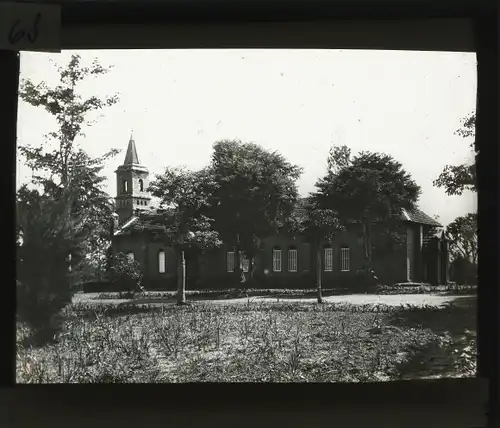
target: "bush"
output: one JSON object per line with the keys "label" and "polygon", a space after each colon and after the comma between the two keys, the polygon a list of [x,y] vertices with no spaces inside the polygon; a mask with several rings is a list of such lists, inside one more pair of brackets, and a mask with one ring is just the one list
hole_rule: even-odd
{"label": "bush", "polygon": [[141,272],[139,263],[136,261],[131,259],[126,255],[122,253],[117,253],[116,255],[112,256],[108,276],[110,287],[110,291],[120,292],[127,296],[131,295],[132,296],[136,293],[144,291],[142,284],[142,278],[143,276]]}

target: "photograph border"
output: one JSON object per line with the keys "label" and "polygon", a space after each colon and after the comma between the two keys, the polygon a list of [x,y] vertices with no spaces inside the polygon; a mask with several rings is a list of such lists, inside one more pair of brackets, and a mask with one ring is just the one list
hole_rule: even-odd
{"label": "photograph border", "polygon": [[[237,2],[240,8],[219,2],[210,4],[214,10],[209,13],[201,1],[190,1],[189,5],[172,2],[113,2],[91,1],[62,1],[62,49],[161,48],[242,48],[247,47],[278,48],[396,49],[477,52],[478,84],[476,143],[481,150],[477,158],[480,259],[479,274],[482,283],[498,284],[498,139],[498,79],[499,13],[493,2],[462,2],[396,2],[351,2],[321,2],[291,2],[302,14],[283,13],[280,19],[272,19],[272,7],[256,6],[245,21],[243,13],[250,3]],[[478,378],[360,384],[299,385],[295,384],[250,384],[116,385],[52,387],[15,386],[3,402],[16,407],[26,422],[49,418],[56,423],[75,412],[93,407],[82,419],[88,421],[91,412],[117,413],[127,424],[155,419],[193,425],[266,425],[331,424],[332,420],[346,424],[369,423],[374,426],[474,426],[473,418],[480,427],[487,415],[491,422],[498,417],[498,373],[499,303],[498,286],[478,288]],[[2,95],[7,153],[15,170],[17,110],[17,89],[19,78],[19,55],[3,51],[0,55]],[[14,347],[12,366],[3,374],[6,385],[15,383],[15,326],[15,310],[2,312],[11,331],[3,335],[12,338]],[[15,173],[8,172],[5,179],[15,188]],[[276,10],[286,8],[286,3],[274,1]],[[408,19],[390,21],[398,16]],[[12,203],[15,222],[15,198]],[[372,13],[373,19],[365,20]],[[267,419],[266,414],[276,415]]]}

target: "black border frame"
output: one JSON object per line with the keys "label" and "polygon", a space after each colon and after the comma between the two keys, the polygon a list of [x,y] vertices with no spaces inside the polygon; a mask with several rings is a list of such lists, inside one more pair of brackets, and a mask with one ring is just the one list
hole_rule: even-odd
{"label": "black border frame", "polygon": [[[481,150],[478,157],[479,207],[479,234],[482,262],[479,268],[481,283],[498,284],[498,203],[499,84],[498,52],[500,13],[493,0],[459,0],[452,2],[422,0],[394,1],[288,1],[211,1],[195,0],[151,1],[59,0],[62,7],[62,27],[63,48],[83,48],[85,44],[126,47],[135,40],[136,47],[263,47],[371,48],[476,51],[478,62],[477,143]],[[480,287],[478,300],[479,312],[479,368],[481,377],[490,381],[486,387],[482,379],[390,382],[385,384],[281,385],[217,385],[107,386],[37,387],[19,386],[5,394],[5,405],[17,407],[26,424],[44,419],[53,425],[110,423],[111,412],[116,422],[142,424],[155,420],[178,425],[319,425],[331,425],[335,422],[350,426],[363,422],[372,426],[465,426],[480,417],[488,388],[489,398],[488,414],[491,426],[498,426],[499,300],[498,286]],[[16,53],[0,51],[1,94],[0,101],[3,105],[4,156],[9,157],[15,172],[15,154],[19,57]],[[4,337],[15,338],[9,320],[15,320],[14,310],[1,312],[6,319]],[[3,375],[3,385],[13,384],[15,362]],[[7,173],[5,178],[15,190],[15,174]],[[232,31],[234,42],[225,41]],[[329,32],[336,36],[325,42]],[[323,30],[310,36],[321,25]],[[361,401],[366,401],[366,406],[360,409]]]}

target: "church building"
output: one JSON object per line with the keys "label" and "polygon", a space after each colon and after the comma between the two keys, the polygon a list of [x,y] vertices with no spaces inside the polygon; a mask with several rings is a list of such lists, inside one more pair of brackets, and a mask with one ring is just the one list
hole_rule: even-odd
{"label": "church building", "polygon": [[[143,275],[143,282],[146,289],[174,290],[177,284],[178,266],[178,257],[161,231],[160,220],[166,211],[151,206],[151,197],[147,190],[149,186],[149,172],[146,166],[140,164],[135,142],[131,135],[124,161],[115,171],[117,181],[116,212],[113,224],[112,253],[125,253],[140,264]],[[400,244],[394,248],[390,246],[373,254],[373,263],[375,274],[381,283],[410,282],[423,282],[435,285],[445,284],[448,280],[448,246],[441,224],[416,208],[413,212],[403,211],[397,232],[400,238]],[[255,282],[266,288],[313,288],[316,281],[317,269],[317,258],[305,238],[294,236],[280,235],[264,239],[262,250],[255,260]],[[336,236],[333,242],[325,242],[321,247],[321,270],[323,288],[328,288],[348,286],[355,289],[360,280],[360,274],[364,261],[362,240],[358,230],[348,230]],[[223,246],[207,252],[193,261],[187,261],[187,289],[206,288],[231,288],[240,286],[240,276],[238,272],[248,271],[248,262],[239,256],[233,247]],[[303,198],[297,205],[297,210],[303,209]]]}

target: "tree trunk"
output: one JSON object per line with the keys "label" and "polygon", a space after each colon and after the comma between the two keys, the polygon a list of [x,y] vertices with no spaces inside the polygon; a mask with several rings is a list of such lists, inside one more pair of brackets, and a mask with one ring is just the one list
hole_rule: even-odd
{"label": "tree trunk", "polygon": [[372,262],[371,239],[371,224],[364,219],[361,220],[362,230],[363,246],[364,250],[365,266],[364,268],[365,272],[365,276],[371,273]]}
{"label": "tree trunk", "polygon": [[316,278],[317,296],[317,300],[319,304],[323,303],[322,290],[322,272],[321,253],[321,249],[319,244],[317,244],[316,247]]}
{"label": "tree trunk", "polygon": [[255,257],[253,256],[249,258],[249,275],[248,282],[249,286],[246,287],[249,288],[253,287],[254,283],[254,275],[256,270]]}
{"label": "tree trunk", "polygon": [[179,263],[178,287],[177,294],[177,304],[180,305],[186,304],[186,297],[185,293],[186,287],[186,267],[185,254],[183,250],[181,253]]}

